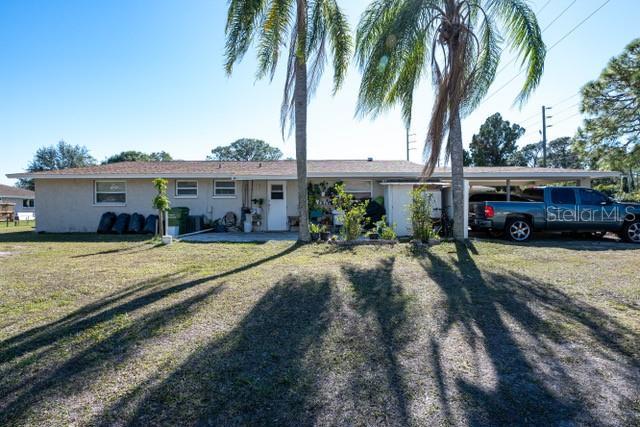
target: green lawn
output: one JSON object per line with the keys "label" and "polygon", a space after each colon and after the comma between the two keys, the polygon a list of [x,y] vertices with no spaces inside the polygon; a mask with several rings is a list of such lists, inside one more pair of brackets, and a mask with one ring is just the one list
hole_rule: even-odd
{"label": "green lawn", "polygon": [[179,243],[164,247],[144,238],[86,235],[39,235],[26,231],[0,234],[0,425],[419,425],[637,425],[640,421],[640,248],[620,243],[545,241],[523,246],[478,240],[467,246],[444,243],[424,253],[412,253],[407,245],[338,250],[322,245],[296,246],[286,242],[259,244],[211,244]]}
{"label": "green lawn", "polygon": [[34,230],[35,226],[35,221],[22,221],[16,226],[12,221],[7,225],[6,221],[0,221],[0,233],[14,233],[25,232]]}

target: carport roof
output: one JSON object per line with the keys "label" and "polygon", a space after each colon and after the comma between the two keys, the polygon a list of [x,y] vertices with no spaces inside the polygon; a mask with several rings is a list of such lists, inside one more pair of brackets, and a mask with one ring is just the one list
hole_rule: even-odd
{"label": "carport roof", "polygon": [[[223,178],[246,179],[296,179],[296,160],[282,160],[280,161],[250,162],[191,161],[146,162],[125,162],[41,172],[7,174],[8,178],[65,179],[86,179],[143,178]],[[331,178],[372,177],[392,179],[419,179],[424,166],[420,164],[401,160],[308,160],[308,177],[313,178]],[[465,179],[515,179],[526,180],[549,179],[577,179],[619,177],[619,173],[613,172],[570,169],[514,167],[466,167],[465,172]],[[436,168],[431,178],[448,180],[451,176],[451,170],[447,168]]]}

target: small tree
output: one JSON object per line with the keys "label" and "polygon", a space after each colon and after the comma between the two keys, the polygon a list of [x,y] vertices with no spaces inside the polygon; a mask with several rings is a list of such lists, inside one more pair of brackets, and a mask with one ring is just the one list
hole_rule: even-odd
{"label": "small tree", "polygon": [[413,197],[409,207],[410,211],[410,218],[412,226],[413,239],[425,243],[433,236],[433,228],[431,216],[432,212],[432,195],[426,191],[424,187],[417,187],[412,190],[411,196]]}
{"label": "small tree", "polygon": [[350,241],[355,240],[363,234],[366,221],[366,209],[368,205],[368,201],[360,202],[354,200],[353,195],[346,193],[344,184],[335,184],[335,196],[332,201],[334,207],[341,212],[340,217],[343,224],[341,234],[345,240]]}
{"label": "small tree", "polygon": [[235,141],[227,146],[219,146],[211,150],[211,155],[207,156],[207,160],[232,161],[270,161],[279,160],[283,155],[280,149],[271,146],[261,139],[242,138]]}
{"label": "small tree", "polygon": [[[39,148],[36,152],[33,159],[27,167],[27,172],[34,172],[56,170],[89,166],[95,164],[95,159],[89,154],[89,150],[84,146],[67,144],[65,141],[61,141],[56,145]],[[34,190],[35,186],[32,179],[20,179],[18,187]]]}
{"label": "small tree", "polygon": [[153,207],[159,211],[159,229],[160,235],[166,234],[167,224],[163,226],[164,220],[164,213],[170,209],[170,201],[167,195],[168,181],[163,178],[157,178],[153,180],[153,184],[157,191],[157,195],[153,198]]}

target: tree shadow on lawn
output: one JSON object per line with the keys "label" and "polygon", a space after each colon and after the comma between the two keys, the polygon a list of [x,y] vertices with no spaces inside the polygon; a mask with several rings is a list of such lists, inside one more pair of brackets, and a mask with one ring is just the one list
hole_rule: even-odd
{"label": "tree shadow on lawn", "polygon": [[[60,347],[84,332],[107,325],[122,315],[127,315],[162,300],[207,283],[245,271],[293,252],[299,246],[293,245],[283,251],[232,270],[167,287],[162,286],[174,282],[180,272],[159,277],[120,291],[82,308],[54,322],[30,330],[0,343],[0,372],[2,379],[0,386],[0,422],[19,419],[32,404],[60,390],[78,389],[89,374],[98,374],[99,367],[117,360],[123,360],[132,347],[153,336],[155,331],[189,312],[193,307],[222,289],[220,285],[213,287],[209,286],[202,292],[181,302],[151,313],[142,315],[140,320],[136,319],[134,324],[115,331],[104,339],[96,342],[89,338],[89,345],[85,348],[78,344],[77,353],[67,357]],[[31,365],[34,359],[47,365],[36,370]],[[14,360],[31,352],[27,362]],[[151,289],[156,289],[149,293],[144,292]]]}
{"label": "tree shadow on lawn", "polygon": [[114,243],[121,242],[138,242],[151,241],[154,235],[121,234],[123,235],[113,234],[81,233],[37,233],[33,231],[21,231],[19,232],[14,232],[0,233],[0,243],[54,242],[65,243],[63,242],[80,243],[91,243],[110,242]]}
{"label": "tree shadow on lawn", "polygon": [[[353,370],[350,400],[355,401],[361,416],[374,424],[410,425],[410,416],[407,399],[407,387],[398,357],[407,341],[411,339],[415,333],[409,326],[407,308],[409,299],[400,285],[394,281],[392,275],[396,257],[389,257],[370,268],[350,266],[343,267],[343,273],[349,280],[355,293],[355,307],[361,318],[360,323],[370,322],[366,330],[358,333],[353,341],[363,360],[361,366]],[[383,418],[375,419],[376,413]]]}
{"label": "tree shadow on lawn", "polygon": [[116,424],[141,425],[313,425],[315,383],[322,379],[313,356],[330,321],[330,310],[333,281],[329,276],[302,279],[292,276],[288,276],[270,289],[232,331],[195,352],[178,368],[159,381],[147,381],[92,420],[92,424],[107,425]]}
{"label": "tree shadow on lawn", "polygon": [[164,246],[164,243],[157,243],[153,244],[148,241],[144,241],[142,244],[131,247],[118,248],[105,250],[92,253],[83,254],[77,255],[72,256],[71,258],[86,258],[96,256],[108,255],[113,254],[131,254],[143,252],[154,249]]}
{"label": "tree shadow on lawn", "polygon": [[[147,280],[104,297],[73,312],[56,321],[29,330],[0,342],[0,363],[5,363],[24,354],[53,344],[57,341],[82,332],[99,324],[110,320],[119,315],[135,311],[170,296],[200,285],[246,271],[294,252],[299,246],[294,244],[284,250],[272,255],[228,271],[167,287],[162,286],[175,282],[185,272],[181,270]],[[143,293],[154,288],[159,288],[151,293]],[[120,304],[115,304],[131,297],[135,297]]]}
{"label": "tree shadow on lawn", "polygon": [[[224,290],[224,283],[210,288],[180,302],[144,316],[128,326],[118,329],[103,339],[91,340],[87,347],[83,348],[66,360],[45,369],[39,370],[17,386],[6,390],[0,389],[0,395],[7,399],[3,404],[0,400],[0,425],[12,423],[20,424],[20,418],[31,409],[32,405],[45,401],[54,402],[60,397],[67,398],[83,391],[88,384],[92,384],[102,373],[116,367],[132,357],[137,349],[144,341],[152,338],[165,326],[191,315],[204,300]],[[14,377],[21,374],[22,366],[16,365],[13,372],[8,372],[4,375]]]}
{"label": "tree shadow on lawn", "polygon": [[[620,411],[619,407],[606,407],[606,400],[594,403],[597,393],[584,385],[593,380],[588,374],[603,366],[587,366],[600,360],[608,361],[622,372],[610,373],[619,376],[619,386],[629,387],[621,398],[621,391],[613,391],[623,407],[626,399],[638,392],[638,344],[640,336],[600,310],[561,292],[553,285],[539,282],[520,274],[503,274],[482,272],[469,252],[476,249],[457,243],[456,256],[452,263],[430,252],[425,253],[429,262],[423,261],[424,269],[446,295],[446,316],[440,337],[431,340],[431,359],[437,375],[436,381],[446,416],[451,417],[449,396],[456,395],[459,402],[463,402],[467,423],[471,425],[557,425],[577,423],[602,424],[624,422],[608,419],[611,411]],[[444,351],[446,338],[455,331],[462,334],[465,343],[475,355],[474,367],[494,377],[472,379],[451,375],[442,364],[451,356]],[[565,328],[577,328],[585,335],[577,342],[564,336]],[[568,366],[565,359],[571,356],[584,359],[579,366]],[[487,360],[481,368],[479,358]],[[557,354],[564,348],[566,354]]]}

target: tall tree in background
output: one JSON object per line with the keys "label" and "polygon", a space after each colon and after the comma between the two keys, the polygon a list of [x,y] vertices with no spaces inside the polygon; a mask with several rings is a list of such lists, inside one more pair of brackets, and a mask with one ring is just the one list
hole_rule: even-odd
{"label": "tall tree in background", "polygon": [[208,160],[231,161],[270,161],[279,160],[283,155],[281,150],[268,144],[264,140],[244,138],[235,141],[227,146],[220,146],[211,150],[211,155],[206,157]]}
{"label": "tall tree in background", "polygon": [[169,161],[173,160],[172,156],[168,153],[164,151],[150,153],[150,154],[138,151],[124,151],[118,154],[113,155],[108,158],[101,163],[106,164],[130,161],[144,161],[148,162],[161,161]]}
{"label": "tall tree in background", "polygon": [[282,50],[288,51],[287,67],[283,101],[281,109],[281,124],[283,135],[288,124],[295,127],[297,178],[298,182],[298,208],[300,219],[299,241],[310,242],[308,226],[307,161],[307,108],[309,99],[317,87],[329,53],[332,57],[334,92],[341,86],[346,73],[351,52],[351,38],[346,17],[335,0],[230,0],[226,28],[226,72],[231,75],[234,66],[246,53],[253,41],[257,38],[258,62],[258,79],[267,76],[273,79]]}
{"label": "tall tree in background", "polygon": [[[27,172],[34,172],[56,170],[70,168],[90,166],[95,164],[95,160],[89,153],[88,149],[84,146],[67,144],[65,141],[59,141],[57,145],[50,146],[39,148],[36,152],[33,159],[27,168]],[[27,188],[33,191],[35,187],[32,179],[20,179],[18,183],[18,187]]]}
{"label": "tall tree in background", "polygon": [[517,124],[512,124],[508,121],[503,120],[499,112],[487,118],[481,126],[478,134],[473,135],[470,145],[470,150],[471,160],[474,166],[504,166],[511,165],[514,157],[518,151],[517,140],[525,133],[525,129]]}
{"label": "tall tree in background", "polygon": [[576,139],[576,146],[589,164],[600,168],[615,165],[617,170],[627,173],[633,184],[635,174],[640,170],[640,39],[634,39],[624,50],[622,54],[612,59],[597,80],[588,83],[582,90],[581,112],[587,115],[583,126],[578,132]]}
{"label": "tall tree in background", "polygon": [[573,147],[573,139],[570,137],[560,137],[562,138],[557,138],[549,142],[547,148],[547,166],[555,168],[572,168],[576,169],[582,167],[579,154]]}
{"label": "tall tree in background", "polygon": [[486,94],[495,77],[503,46],[514,49],[526,70],[524,85],[516,101],[523,103],[539,83],[543,70],[546,51],[535,14],[524,0],[374,0],[364,13],[359,24],[356,39],[356,56],[363,73],[358,104],[358,112],[376,114],[396,104],[400,104],[406,125],[410,124],[414,93],[424,74],[430,69],[436,94],[425,145],[425,176],[430,176],[442,153],[451,160],[454,216],[454,236],[461,240],[465,233],[464,203],[463,150],[461,118],[472,112]]}
{"label": "tall tree in background", "polygon": [[511,166],[533,167],[537,167],[541,164],[542,150],[541,143],[531,143],[524,146],[517,151],[511,158],[509,162]]}

